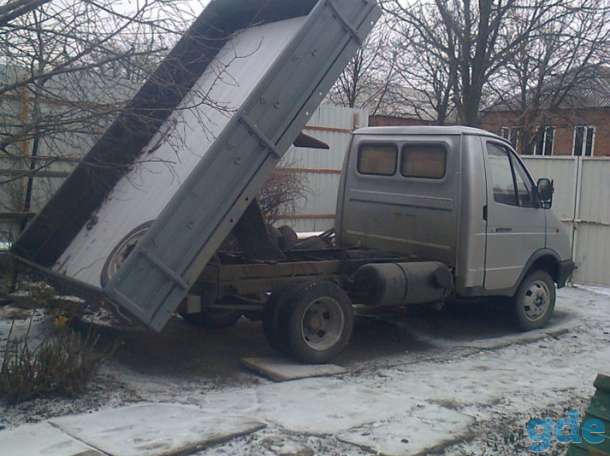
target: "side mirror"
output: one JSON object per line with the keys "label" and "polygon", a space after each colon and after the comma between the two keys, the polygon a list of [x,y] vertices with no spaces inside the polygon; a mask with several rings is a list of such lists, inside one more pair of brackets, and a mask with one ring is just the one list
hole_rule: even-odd
{"label": "side mirror", "polygon": [[547,178],[540,178],[537,183],[537,197],[541,207],[545,209],[549,209],[552,207],[554,191],[554,183],[551,179]]}

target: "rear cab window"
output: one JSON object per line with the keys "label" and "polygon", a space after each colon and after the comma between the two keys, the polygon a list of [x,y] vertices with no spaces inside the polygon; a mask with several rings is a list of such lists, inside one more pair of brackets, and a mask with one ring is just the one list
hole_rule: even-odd
{"label": "rear cab window", "polygon": [[398,150],[395,144],[364,144],[359,148],[358,155],[358,173],[365,175],[392,176],[397,172],[398,154]]}
{"label": "rear cab window", "polygon": [[402,149],[401,174],[405,177],[411,178],[434,179],[442,179],[446,176],[447,158],[447,150],[443,145],[437,144],[405,144]]}

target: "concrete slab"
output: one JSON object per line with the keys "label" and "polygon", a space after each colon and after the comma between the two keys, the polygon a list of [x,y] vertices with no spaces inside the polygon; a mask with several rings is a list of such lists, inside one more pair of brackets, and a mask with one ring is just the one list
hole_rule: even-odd
{"label": "concrete slab", "polygon": [[0,455],[13,456],[103,456],[103,454],[69,436],[60,430],[48,423],[41,423],[32,425],[25,425],[13,430],[0,432]]}
{"label": "concrete slab", "polygon": [[342,442],[355,445],[375,454],[381,454],[385,456],[422,456],[439,451],[459,441],[471,439],[472,435],[470,429],[476,420],[472,417],[434,404],[423,404],[406,415],[397,416],[383,422],[378,422],[341,433],[336,437]]}
{"label": "concrete slab", "polygon": [[326,364],[324,365],[306,365],[298,364],[293,361],[280,357],[267,357],[263,358],[242,358],[242,364],[246,367],[272,380],[280,382],[316,377],[322,377],[343,374],[347,372],[345,368],[335,365]]}
{"label": "concrete slab", "polygon": [[265,424],[247,417],[216,415],[212,415],[197,407],[169,404],[142,404],[83,415],[60,418],[52,420],[53,424],[65,432],[111,456],[168,456],[191,453],[245,434],[251,433],[263,428]]}

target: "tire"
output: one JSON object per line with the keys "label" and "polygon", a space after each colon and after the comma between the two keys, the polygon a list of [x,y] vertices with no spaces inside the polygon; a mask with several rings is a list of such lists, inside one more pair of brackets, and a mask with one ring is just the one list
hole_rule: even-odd
{"label": "tire", "polygon": [[521,284],[513,300],[514,311],[519,328],[523,331],[528,331],[545,327],[548,323],[552,316],[554,311],[556,298],[556,289],[555,284],[551,276],[546,271],[538,270],[527,275]]}
{"label": "tire", "polygon": [[284,329],[280,324],[280,309],[288,305],[291,300],[293,295],[299,287],[303,285],[303,282],[297,282],[283,285],[272,291],[271,296],[263,311],[263,329],[267,340],[271,347],[280,352],[286,352],[287,339]]}
{"label": "tire", "polygon": [[352,303],[346,293],[337,284],[327,281],[305,283],[289,294],[290,302],[284,302],[279,309],[279,326],[284,331],[282,343],[286,352],[299,361],[306,364],[325,364],[341,353],[349,343],[353,331],[354,319]]}
{"label": "tire", "polygon": [[[191,314],[183,313],[180,314],[185,321],[193,325],[203,327],[210,329],[223,329],[235,325],[242,315],[242,311],[234,310],[207,310],[204,308],[198,313]],[[231,303],[230,298],[225,298],[225,303],[229,304]]]}

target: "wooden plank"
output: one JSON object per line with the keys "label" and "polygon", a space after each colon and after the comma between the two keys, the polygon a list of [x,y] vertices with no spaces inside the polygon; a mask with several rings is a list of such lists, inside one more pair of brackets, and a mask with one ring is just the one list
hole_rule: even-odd
{"label": "wooden plank", "polygon": [[205,274],[210,280],[217,280],[221,282],[233,282],[238,280],[261,279],[306,276],[325,274],[335,274],[339,272],[341,260],[329,260],[327,261],[311,261],[269,264],[229,265],[222,266],[219,273],[213,272],[209,275]]}

